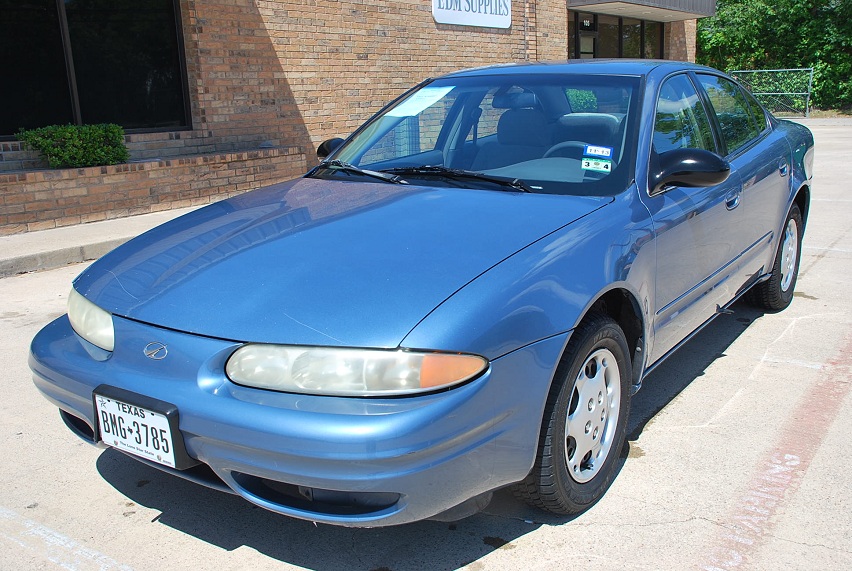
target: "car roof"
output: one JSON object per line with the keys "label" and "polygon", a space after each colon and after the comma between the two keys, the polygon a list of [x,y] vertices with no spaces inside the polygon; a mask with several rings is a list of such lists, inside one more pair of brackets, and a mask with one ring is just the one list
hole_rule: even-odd
{"label": "car roof", "polygon": [[493,75],[561,74],[594,75],[628,75],[645,76],[658,69],[667,73],[678,70],[715,71],[708,67],[686,62],[667,60],[635,59],[595,59],[593,60],[571,60],[563,62],[528,63],[508,63],[455,71],[443,76],[444,78],[461,77],[471,77]]}

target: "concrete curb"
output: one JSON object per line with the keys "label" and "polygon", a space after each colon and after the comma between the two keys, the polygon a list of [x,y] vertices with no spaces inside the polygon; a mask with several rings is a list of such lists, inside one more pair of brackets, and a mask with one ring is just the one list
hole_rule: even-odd
{"label": "concrete curb", "polygon": [[0,237],[0,278],[42,270],[54,269],[65,265],[97,259],[116,247],[138,235],[154,227],[197,208],[191,207],[59,228]]}
{"label": "concrete curb", "polygon": [[66,265],[97,259],[111,250],[125,242],[128,238],[120,238],[95,243],[56,249],[51,251],[27,254],[9,258],[0,259],[0,278],[40,270],[52,269]]}

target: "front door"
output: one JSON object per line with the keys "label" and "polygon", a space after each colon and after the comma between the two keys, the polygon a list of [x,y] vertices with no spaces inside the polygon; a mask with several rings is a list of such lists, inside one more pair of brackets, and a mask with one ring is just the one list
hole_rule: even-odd
{"label": "front door", "polygon": [[[643,198],[654,222],[657,257],[657,273],[655,297],[654,340],[650,357],[652,362],[666,353],[713,315],[718,304],[724,304],[732,295],[727,278],[742,247],[740,235],[730,230],[736,226],[738,200],[741,186],[737,173],[733,172],[727,181],[719,185],[705,188],[665,188]],[[717,151],[708,114],[690,77],[685,73],[668,78],[661,87],[656,114],[652,153],[659,155],[678,148],[696,148]]]}

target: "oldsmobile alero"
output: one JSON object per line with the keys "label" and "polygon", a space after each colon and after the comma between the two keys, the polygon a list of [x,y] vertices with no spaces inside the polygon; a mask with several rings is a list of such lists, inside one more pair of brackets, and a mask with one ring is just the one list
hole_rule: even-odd
{"label": "oldsmobile alero", "polygon": [[75,434],[92,443],[112,447],[161,470],[241,496],[262,507],[297,518],[348,526],[383,526],[430,518],[459,518],[483,506],[493,490],[510,485],[523,500],[558,514],[576,514],[594,504],[611,484],[623,446],[630,400],[649,371],[741,296],[769,311],[783,310],[792,300],[809,203],[814,138],[804,126],[774,118],[741,85],[714,69],[676,62],[615,60],[480,68],[425,81],[384,108],[346,140],[330,138],[317,149],[321,162],[303,177],[211,204],[150,231],[105,255],[75,278],[66,314],[48,325],[33,339],[30,360],[36,385]]}

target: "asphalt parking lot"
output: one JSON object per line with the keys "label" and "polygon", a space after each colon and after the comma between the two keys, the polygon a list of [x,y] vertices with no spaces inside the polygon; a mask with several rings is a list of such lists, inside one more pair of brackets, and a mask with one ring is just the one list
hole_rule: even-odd
{"label": "asphalt parking lot", "polygon": [[473,569],[702,569],[707,570],[852,569],[852,371],[852,221],[852,197],[847,189],[852,176],[852,121],[810,120],[816,138],[816,177],[795,300],[786,312],[766,315],[738,303],[733,314],[722,316],[646,379],[644,389],[634,397],[628,446],[617,480],[599,504],[576,519],[557,518],[528,508],[501,491],[484,512],[457,523],[424,522],[387,529],[345,529],[288,519],[259,509],[239,498],[191,484],[142,465],[113,450],[100,450],[81,442],[64,427],[56,411],[33,387],[26,361],[28,342],[40,327],[64,312],[67,291],[84,264],[0,279],[0,359],[4,392],[0,407],[0,570],[199,570],[358,569],[377,571]]}

